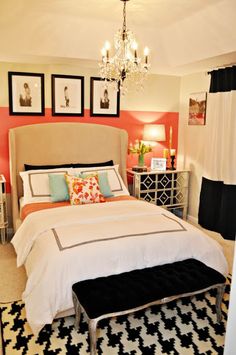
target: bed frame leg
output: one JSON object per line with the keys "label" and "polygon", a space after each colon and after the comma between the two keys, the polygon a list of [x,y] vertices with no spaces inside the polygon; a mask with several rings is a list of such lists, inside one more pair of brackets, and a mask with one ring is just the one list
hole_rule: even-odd
{"label": "bed frame leg", "polygon": [[79,330],[79,326],[81,317],[81,307],[76,295],[75,295],[73,291],[72,295],[73,301],[75,312],[75,321],[74,325],[76,330]]}
{"label": "bed frame leg", "polygon": [[221,285],[217,287],[216,304],[217,321],[217,322],[221,322],[222,318],[221,304],[222,302],[223,297],[225,290],[225,285]]}
{"label": "bed frame leg", "polygon": [[92,355],[96,355],[97,352],[96,351],[97,335],[96,337],[97,325],[97,320],[95,319],[89,319],[88,323],[89,327],[90,345],[90,354]]}

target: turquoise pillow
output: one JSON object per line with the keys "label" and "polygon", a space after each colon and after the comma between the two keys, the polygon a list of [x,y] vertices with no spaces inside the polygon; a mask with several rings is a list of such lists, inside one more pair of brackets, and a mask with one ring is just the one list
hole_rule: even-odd
{"label": "turquoise pillow", "polygon": [[49,186],[51,198],[52,202],[58,202],[65,201],[69,201],[69,193],[67,184],[65,180],[64,174],[48,174],[49,180]]}
{"label": "turquoise pillow", "polygon": [[[101,192],[104,197],[112,197],[114,196],[111,190],[108,179],[108,175],[107,172],[98,172],[98,181],[100,189]],[[87,173],[75,174],[79,177],[85,178],[86,177],[89,175],[96,173],[97,172],[91,171],[91,173]]]}

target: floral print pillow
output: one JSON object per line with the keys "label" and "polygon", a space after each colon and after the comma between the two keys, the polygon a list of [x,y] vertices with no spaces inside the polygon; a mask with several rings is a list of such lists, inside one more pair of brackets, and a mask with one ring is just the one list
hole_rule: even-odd
{"label": "floral print pillow", "polygon": [[65,178],[68,186],[71,206],[72,205],[74,205],[87,204],[105,202],[105,199],[100,190],[98,180],[98,175],[91,175],[85,178],[78,177],[65,174]]}

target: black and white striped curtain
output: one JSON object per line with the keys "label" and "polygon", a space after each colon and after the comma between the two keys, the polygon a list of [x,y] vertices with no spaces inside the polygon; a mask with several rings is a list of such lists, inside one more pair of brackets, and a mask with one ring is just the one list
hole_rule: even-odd
{"label": "black and white striped curtain", "polygon": [[215,70],[210,73],[211,77],[210,90],[207,101],[206,129],[208,138],[203,150],[204,154],[203,175],[200,197],[199,212],[199,224],[205,228],[220,233],[224,238],[234,240],[236,233],[236,66],[223,69]]}

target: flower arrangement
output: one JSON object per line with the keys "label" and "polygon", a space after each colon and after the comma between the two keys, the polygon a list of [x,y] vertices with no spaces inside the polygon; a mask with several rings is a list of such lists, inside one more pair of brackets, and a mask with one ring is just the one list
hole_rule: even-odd
{"label": "flower arrangement", "polygon": [[152,149],[151,145],[147,145],[142,141],[136,140],[134,146],[131,142],[129,148],[129,153],[134,154],[138,154],[138,164],[139,166],[143,166],[144,164],[144,155],[152,151]]}

